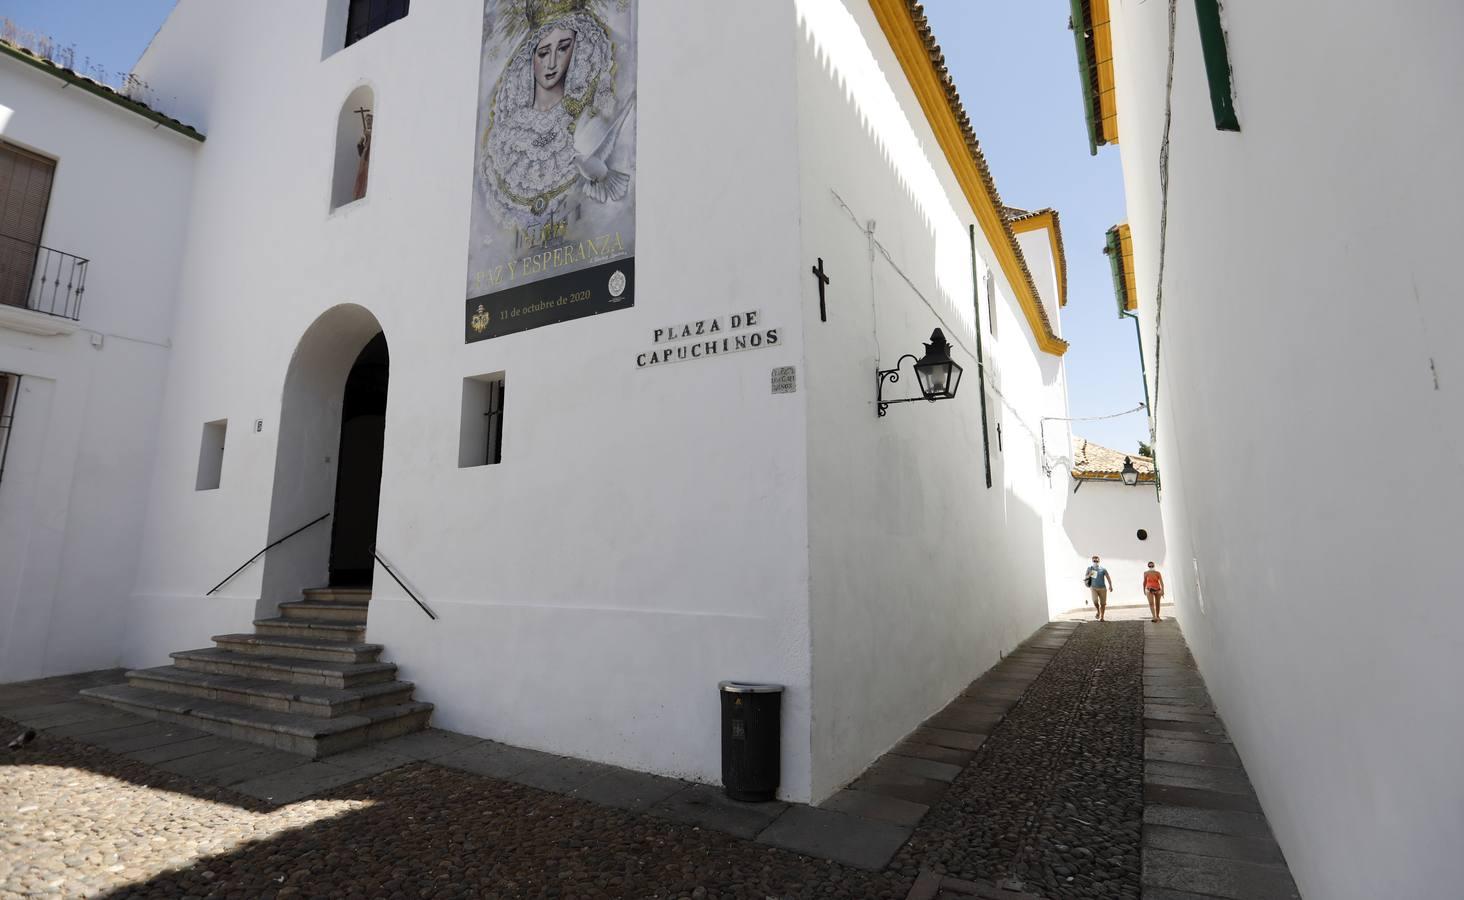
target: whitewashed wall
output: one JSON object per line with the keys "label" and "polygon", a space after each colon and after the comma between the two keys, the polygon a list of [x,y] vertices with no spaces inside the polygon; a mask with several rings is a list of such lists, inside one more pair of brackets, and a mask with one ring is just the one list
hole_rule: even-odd
{"label": "whitewashed wall", "polygon": [[[435,724],[516,744],[712,782],[720,778],[717,680],[731,678],[785,682],[784,797],[810,797],[805,394],[771,395],[770,369],[802,364],[794,80],[794,11],[779,4],[753,4],[733,15],[715,1],[641,3],[636,308],[464,346],[462,322],[482,0],[414,4],[408,17],[322,60],[325,6],[284,1],[229,5],[183,0],[143,61],[143,77],[171,91],[209,127],[189,237],[176,360],[166,397],[127,662],[153,665],[222,631],[247,631],[256,612],[290,596],[283,585],[261,593],[262,567],[251,568],[212,599],[203,592],[268,541],[284,375],[303,334],[325,311],[344,303],[362,307],[384,326],[392,362],[378,547],[442,618],[432,623],[379,571],[368,633],[436,708]],[[658,326],[751,309],[784,337],[781,348],[638,371],[634,364]],[[365,82],[377,99],[370,191],[363,202],[328,212],[337,115],[344,97]],[[458,469],[462,378],[506,371],[507,407],[502,465]],[[205,495],[192,490],[201,423],[224,416],[232,423],[221,489]],[[232,424],[264,420],[258,435]]]}
{"label": "whitewashed wall", "polygon": [[0,682],[109,667],[118,664],[139,543],[137,524],[144,512],[159,406],[158,397],[168,366],[170,330],[197,143],[18,61],[0,58],[0,101],[10,114],[4,117],[4,140],[58,160],[42,245],[91,260],[79,324],[0,306],[0,370],[22,375],[6,470],[0,486]]}
{"label": "whitewashed wall", "polygon": [[[1042,526],[1051,499],[1034,437],[1041,414],[1064,415],[1061,359],[1040,354],[999,271],[998,339],[986,345],[1011,410],[993,393],[989,410],[995,487],[985,488],[975,343],[969,209],[892,51],[865,0],[798,0],[798,92],[802,238],[801,293],[807,360],[809,533],[813,653],[813,796],[822,798],[849,780],[1047,619]],[[966,373],[955,400],[892,406],[883,420],[875,416],[875,369],[893,367],[902,353],[920,354],[934,327],[942,327]],[[817,288],[807,266],[822,256],[830,277],[827,323],[819,321]],[[900,383],[886,386],[892,397],[918,391],[907,360]],[[977,232],[982,274],[994,257]],[[1004,453],[997,450],[996,422],[1004,422]]]}
{"label": "whitewashed wall", "polygon": [[[1460,400],[1464,322],[1455,263],[1464,193],[1457,165],[1464,125],[1451,113],[1464,91],[1458,48],[1464,13],[1458,3],[1432,0],[1411,4],[1343,3],[1324,16],[1303,4],[1224,4],[1241,133],[1218,133],[1213,125],[1192,3],[1178,2],[1168,228],[1158,392],[1158,452],[1174,599],[1184,629],[1304,896],[1329,899],[1455,896],[1464,874],[1464,794],[1456,763],[1464,729],[1458,686],[1464,678],[1464,606],[1458,602],[1457,546],[1464,487],[1451,474],[1464,451]],[[1146,351],[1153,378],[1160,201],[1158,174],[1168,36],[1166,4],[1125,0],[1113,4],[1119,115]]]}

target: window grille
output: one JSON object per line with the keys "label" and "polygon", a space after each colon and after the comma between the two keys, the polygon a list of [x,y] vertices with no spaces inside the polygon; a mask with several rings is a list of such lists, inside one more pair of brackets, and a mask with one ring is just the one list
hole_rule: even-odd
{"label": "window grille", "polygon": [[485,413],[487,427],[486,464],[492,465],[502,463],[503,414],[505,391],[504,381],[501,379],[488,383],[488,407]]}
{"label": "window grille", "polygon": [[13,373],[0,373],[0,481],[3,481],[6,460],[15,417],[15,409],[17,405],[21,376]]}

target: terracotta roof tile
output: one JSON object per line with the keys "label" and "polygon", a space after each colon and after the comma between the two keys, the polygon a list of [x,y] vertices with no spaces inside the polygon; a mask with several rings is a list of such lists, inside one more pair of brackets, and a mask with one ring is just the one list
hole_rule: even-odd
{"label": "terracotta roof tile", "polygon": [[205,136],[195,128],[127,95],[113,87],[62,65],[21,45],[0,37],[0,55],[7,55],[84,89],[88,92],[196,140],[203,141]]}
{"label": "terracotta roof tile", "polygon": [[1124,453],[1081,438],[1074,438],[1072,477],[1083,479],[1118,479],[1123,468],[1125,458],[1131,460],[1141,482],[1152,482],[1154,478],[1154,462],[1152,458],[1132,453]]}

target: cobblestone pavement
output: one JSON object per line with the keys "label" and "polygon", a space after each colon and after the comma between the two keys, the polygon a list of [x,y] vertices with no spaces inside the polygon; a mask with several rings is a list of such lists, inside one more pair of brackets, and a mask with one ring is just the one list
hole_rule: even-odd
{"label": "cobblestone pavement", "polygon": [[[147,898],[499,898],[779,898],[905,898],[912,880],[892,872],[872,873],[742,840],[723,833],[624,811],[510,782],[417,762],[279,808],[224,788],[212,787],[44,731],[19,752],[0,749],[0,896]],[[14,735],[20,726],[0,718],[0,735]]]}
{"label": "cobblestone pavement", "polygon": [[1036,681],[1021,702],[993,733],[939,804],[927,815],[891,866],[909,876],[923,869],[965,880],[989,882],[1055,900],[1071,898],[1138,898],[1140,894],[1140,836],[1143,808],[1143,643],[1145,622],[1083,623]]}

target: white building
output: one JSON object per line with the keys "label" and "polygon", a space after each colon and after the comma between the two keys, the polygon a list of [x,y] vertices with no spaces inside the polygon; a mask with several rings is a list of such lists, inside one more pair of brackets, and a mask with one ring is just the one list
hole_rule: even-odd
{"label": "white building", "polygon": [[[1076,437],[1072,449],[1068,499],[1060,511],[1060,537],[1048,543],[1048,591],[1053,614],[1068,612],[1091,604],[1091,594],[1081,580],[1095,554],[1112,577],[1113,587],[1108,600],[1110,606],[1146,606],[1141,577],[1151,561],[1163,575],[1168,576],[1165,540],[1152,460],[1135,454],[1126,454]],[[1136,485],[1129,486],[1121,478],[1126,461],[1136,470]]]}
{"label": "white building", "polygon": [[[432,706],[432,723],[528,747],[709,782],[720,778],[718,680],[784,683],[781,797],[826,798],[1048,619],[1045,542],[1068,486],[1046,474],[1040,420],[1067,416],[1059,314],[1065,285],[1056,216],[1011,225],[917,6],[905,0],[800,0],[787,4],[529,2],[471,1],[398,4],[372,22],[352,2],[223,4],[181,0],[138,66],[138,73],[208,140],[178,143],[178,205],[158,207],[181,302],[154,335],[168,351],[166,386],[145,429],[150,475],[127,479],[136,501],[114,564],[99,561],[88,608],[111,617],[86,651],[17,666],[13,678],[114,664],[155,668],[219,635],[237,635],[114,698],[180,715],[210,675],[279,655],[316,656],[307,607],[285,608],[296,619],[252,626],[329,580],[357,583],[374,568],[367,637]],[[919,395],[910,360],[939,328],[965,374],[954,399],[877,407]],[[528,145],[576,161],[572,181],[533,194],[514,154]],[[376,700],[379,723],[424,713],[399,692]],[[324,662],[375,658],[353,631]],[[49,98],[11,100],[16,124],[49,109]],[[308,525],[220,587],[209,590],[263,547]],[[68,572],[93,550],[81,543],[54,554]],[[81,327],[101,302],[96,263]],[[56,157],[72,151],[36,135],[33,148]],[[511,126],[531,136],[526,145],[499,139]],[[578,131],[542,125],[560,115]]]}
{"label": "white building", "polygon": [[1452,2],[1333,4],[1323,16],[1305,4],[1095,0],[1078,34],[1095,144],[1119,142],[1126,183],[1137,313],[1141,318],[1170,569],[1168,582],[1180,621],[1302,893],[1308,898],[1455,897],[1464,878],[1464,783],[1456,765],[1464,724],[1458,689],[1464,669],[1457,549],[1464,489],[1451,473],[1464,449],[1459,400],[1464,322],[1455,267],[1464,185],[1456,164],[1464,127],[1452,111],[1464,92],[1457,37],[1464,32],[1464,7]]}
{"label": "white building", "polygon": [[135,575],[153,465],[178,294],[179,267],[201,134],[8,44],[0,44],[0,287],[0,681],[112,666],[121,656],[119,636],[129,625],[128,594]]}

